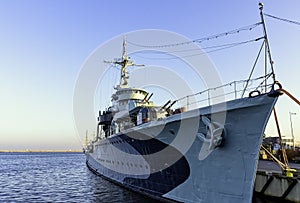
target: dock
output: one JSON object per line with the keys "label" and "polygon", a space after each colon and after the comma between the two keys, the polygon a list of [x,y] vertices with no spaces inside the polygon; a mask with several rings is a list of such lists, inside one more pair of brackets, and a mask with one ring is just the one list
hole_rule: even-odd
{"label": "dock", "polygon": [[288,177],[282,174],[280,166],[274,162],[270,161],[266,161],[260,160],[258,164],[257,172],[255,181],[254,192],[259,195],[266,196],[288,201],[300,203],[300,164],[290,163],[290,167],[297,170],[294,174],[294,177]]}

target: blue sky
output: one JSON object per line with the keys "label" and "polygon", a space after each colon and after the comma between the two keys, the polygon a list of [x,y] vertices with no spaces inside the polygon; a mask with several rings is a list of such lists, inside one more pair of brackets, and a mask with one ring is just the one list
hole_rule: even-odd
{"label": "blue sky", "polygon": [[[81,66],[89,55],[100,45],[114,37],[129,32],[142,29],[162,29],[178,33],[191,39],[195,39],[230,30],[255,23],[260,21],[258,6],[258,1],[250,0],[241,1],[235,0],[221,1],[213,0],[191,1],[126,1],[117,1],[41,0],[26,0],[22,1],[12,0],[0,0],[0,69],[1,73],[0,84],[1,99],[0,104],[0,149],[81,149],[74,123],[72,107],[73,91]],[[300,99],[300,92],[298,82],[300,62],[299,51],[300,37],[300,26],[289,24],[265,17],[278,80],[282,83],[285,88]],[[249,49],[238,48],[228,52],[216,52],[209,55],[225,82],[237,79],[247,78],[258,50],[259,44]],[[265,12],[277,16],[300,21],[300,1],[292,0],[288,2],[265,0]],[[297,125],[300,120],[300,108],[286,98],[280,98],[278,105],[283,134],[290,136],[289,111],[298,113],[293,118],[296,137],[300,141],[300,129]],[[275,128],[271,123],[266,132],[271,135],[275,133]],[[116,58],[121,54],[117,51]],[[258,36],[259,31],[253,35]]]}

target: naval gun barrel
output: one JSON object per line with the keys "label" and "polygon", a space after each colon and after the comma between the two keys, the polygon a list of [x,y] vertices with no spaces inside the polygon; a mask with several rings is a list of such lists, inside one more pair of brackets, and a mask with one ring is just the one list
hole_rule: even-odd
{"label": "naval gun barrel", "polygon": [[168,102],[161,107],[161,109],[165,109],[166,106],[171,103],[171,100],[168,101]]}
{"label": "naval gun barrel", "polygon": [[167,112],[176,102],[176,100],[172,102],[166,109]]}
{"label": "naval gun barrel", "polygon": [[146,99],[147,103],[153,95],[153,93],[149,94],[151,95]]}
{"label": "naval gun barrel", "polygon": [[148,93],[147,93],[144,98],[143,101],[147,101],[147,96],[150,94]]}

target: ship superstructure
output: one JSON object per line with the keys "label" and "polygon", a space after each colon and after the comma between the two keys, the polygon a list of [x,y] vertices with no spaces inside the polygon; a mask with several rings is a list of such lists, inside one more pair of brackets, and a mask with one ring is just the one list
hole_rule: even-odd
{"label": "ship superstructure", "polygon": [[[107,111],[99,112],[98,123],[102,128],[98,127],[97,134],[101,133],[99,130],[103,129],[105,137],[109,137],[111,135],[116,134],[122,131],[144,123],[148,122],[152,120],[158,120],[164,118],[172,113],[170,108],[175,104],[175,100],[172,103],[170,99],[164,106],[159,106],[155,105],[153,101],[150,100],[154,93],[148,93],[145,89],[130,87],[128,84],[129,74],[128,76],[127,67],[130,66],[144,66],[135,64],[126,54],[126,41],[124,37],[123,46],[123,52],[122,56],[121,61],[110,62],[121,66],[120,83],[114,87],[115,91],[111,96],[111,100],[112,106],[108,107]],[[175,111],[179,114],[179,109]]]}

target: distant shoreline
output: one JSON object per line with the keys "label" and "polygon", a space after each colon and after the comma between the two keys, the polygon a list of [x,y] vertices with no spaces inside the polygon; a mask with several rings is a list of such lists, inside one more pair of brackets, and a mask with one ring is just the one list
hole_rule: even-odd
{"label": "distant shoreline", "polygon": [[38,153],[36,152],[41,153],[51,153],[49,152],[58,153],[81,153],[84,151],[80,150],[31,150],[27,149],[29,150],[0,150],[0,153]]}

